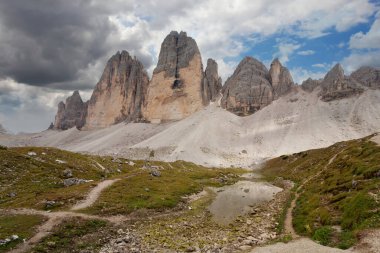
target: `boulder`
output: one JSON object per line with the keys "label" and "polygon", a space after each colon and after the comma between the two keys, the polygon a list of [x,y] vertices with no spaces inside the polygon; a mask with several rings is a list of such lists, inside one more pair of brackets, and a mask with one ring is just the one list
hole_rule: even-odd
{"label": "boulder", "polygon": [[54,129],[65,130],[73,127],[77,127],[78,129],[82,128],[85,122],[85,118],[87,113],[87,104],[82,101],[79,91],[74,91],[72,95],[66,99],[66,104],[62,100],[58,105],[58,111],[55,117],[55,121],[53,127]]}
{"label": "boulder", "polygon": [[132,122],[137,122],[142,119],[141,110],[141,106],[145,100],[149,79],[147,74],[141,62],[134,57],[130,56],[127,51],[118,52],[109,59],[101,77],[94,90],[88,105],[88,110],[85,125],[86,129],[104,128],[123,121]]}
{"label": "boulder", "polygon": [[155,123],[166,121],[180,120],[203,108],[202,92],[201,88],[203,80],[203,69],[201,56],[196,42],[184,32],[177,32],[173,31],[165,38],[161,46],[157,67],[154,69],[152,79],[149,85],[143,109],[143,115],[146,120]]}
{"label": "boulder", "polygon": [[275,97],[271,83],[269,81],[269,73],[264,64],[251,57],[245,57],[239,64],[231,77],[228,78],[223,88],[223,96],[221,102],[222,107],[238,115],[248,115],[253,113],[272,102]]}

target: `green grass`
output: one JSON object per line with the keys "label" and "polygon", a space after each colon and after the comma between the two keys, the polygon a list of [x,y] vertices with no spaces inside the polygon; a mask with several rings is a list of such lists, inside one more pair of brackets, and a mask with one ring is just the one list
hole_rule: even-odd
{"label": "green grass", "polygon": [[4,245],[0,246],[0,252],[5,252],[13,248],[23,241],[23,239],[28,239],[33,236],[35,232],[35,228],[45,220],[42,216],[32,215],[10,215],[0,214],[0,239],[8,238],[13,235],[19,236],[19,239],[10,242]]}
{"label": "green grass", "polygon": [[35,252],[94,252],[102,246],[105,242],[98,239],[102,237],[98,234],[105,233],[110,225],[106,221],[100,220],[85,220],[78,218],[72,218],[70,219],[64,220],[61,224],[54,228],[54,231],[48,236],[42,239],[42,241],[36,246],[31,250]]}
{"label": "green grass", "polygon": [[[305,185],[300,192],[293,215],[293,225],[297,233],[307,236],[330,246],[348,248],[356,242],[358,232],[371,227],[380,228],[380,206],[377,201],[380,197],[379,187],[380,183],[380,147],[370,140],[370,136],[362,139],[338,143],[327,148],[306,151],[273,159],[267,162],[261,172],[268,178],[281,177],[292,180],[300,184],[306,179],[316,174],[327,167],[323,172]],[[325,238],[328,226],[341,226],[342,232],[331,230],[330,241]],[[335,160],[327,166],[328,162],[336,154],[338,154]]]}
{"label": "green grass", "polygon": [[178,161],[170,164],[159,162],[152,162],[152,164],[163,168],[160,177],[155,177],[151,176],[148,170],[136,169],[129,173],[130,177],[124,178],[105,190],[95,204],[86,211],[90,213],[113,214],[127,214],[135,210],[143,208],[161,210],[159,209],[172,208],[182,201],[184,196],[201,191],[206,186],[220,186],[233,183],[238,179],[238,175],[246,171],[239,169],[211,169],[196,165],[190,162]]}
{"label": "green grass", "polygon": [[[117,169],[128,170],[129,165],[125,164],[121,165],[112,162],[110,157],[102,157],[78,154],[53,148],[24,147],[26,148],[14,148],[0,149],[0,208],[6,208],[25,207],[39,209],[44,209],[46,200],[53,200],[57,202],[55,209],[64,209],[83,198],[93,184],[105,177],[110,177],[117,174]],[[64,177],[62,172],[66,169],[72,170],[74,177],[89,180],[94,180],[94,183],[87,183],[68,187],[64,187],[63,182]],[[107,171],[102,171],[93,161],[97,161],[107,168]],[[37,156],[29,156],[27,152],[35,152]],[[67,162],[65,163],[58,163],[56,159]],[[11,192],[17,196],[10,196]]]}
{"label": "green grass", "polygon": [[[246,171],[239,169],[212,169],[182,161],[170,163],[152,161],[147,164],[160,167],[161,177],[152,177],[148,169],[143,169],[145,161],[134,161],[135,165],[131,166],[125,160],[120,158],[118,162],[112,161],[112,157],[104,157],[81,154],[60,150],[55,148],[35,147],[26,147],[22,148],[8,148],[0,149],[0,208],[23,208],[46,209],[46,201],[55,201],[55,205],[49,209],[56,210],[66,210],[85,197],[88,191],[103,179],[108,178],[117,178],[121,179],[102,193],[99,201],[86,212],[108,214],[130,213],[134,210],[143,208],[156,209],[171,208],[176,206],[181,201],[183,196],[197,192],[202,190],[204,186],[218,186],[235,182],[238,176]],[[66,187],[63,183],[64,178],[63,171],[70,168],[74,177],[94,181],[87,183]],[[100,169],[96,162],[104,166],[106,171]],[[28,155],[28,152],[34,152],[38,155]],[[65,163],[60,163],[55,160],[65,161]]]}

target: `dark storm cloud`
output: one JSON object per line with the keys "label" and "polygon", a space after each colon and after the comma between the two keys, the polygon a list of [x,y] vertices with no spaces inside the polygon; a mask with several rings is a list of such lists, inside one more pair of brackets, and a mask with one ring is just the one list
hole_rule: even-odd
{"label": "dark storm cloud", "polygon": [[[75,85],[77,89],[94,87],[94,83],[87,83],[84,79],[76,84],[76,80],[81,78],[79,71],[87,68],[90,64],[94,64],[97,60],[109,57],[114,47],[119,46],[117,42],[108,40],[111,34],[115,32],[116,27],[109,21],[108,16],[112,10],[91,1],[66,1],[26,0],[0,1],[0,78],[10,77],[18,82],[38,86],[51,86],[55,88],[72,89]],[[144,58],[144,63],[152,63]],[[116,47],[115,51],[120,49]]]}

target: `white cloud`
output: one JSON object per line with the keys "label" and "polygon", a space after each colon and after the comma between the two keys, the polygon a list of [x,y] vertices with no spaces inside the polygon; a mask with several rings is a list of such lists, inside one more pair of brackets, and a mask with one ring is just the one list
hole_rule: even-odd
{"label": "white cloud", "polygon": [[303,50],[305,51],[300,51],[296,53],[299,55],[306,56],[315,54],[315,51],[311,50]]}
{"label": "white cloud", "polygon": [[346,46],[346,43],[344,42],[342,42],[338,44],[338,48],[342,48]]}
{"label": "white cloud", "polygon": [[299,84],[303,84],[301,83],[309,78],[316,79],[318,79],[322,78],[326,75],[325,71],[319,71],[315,72],[313,71],[307,70],[301,67],[297,67],[289,70],[290,71],[294,81]]}
{"label": "white cloud", "polygon": [[[71,92],[62,90],[56,90],[49,88],[45,88],[27,85],[18,83],[11,79],[0,80],[0,124],[15,133],[20,132],[37,132],[48,128],[50,122],[54,121],[54,117],[57,109],[57,105],[59,101],[65,100],[67,96],[71,95]],[[90,91],[84,92],[82,90],[81,95],[83,99],[88,99],[91,93]]]}
{"label": "white cloud", "polygon": [[314,64],[311,66],[318,68],[326,68],[327,67],[326,64],[322,63],[317,63],[319,64]]}
{"label": "white cloud", "polygon": [[285,43],[281,42],[277,45],[278,51],[272,56],[274,57],[278,57],[281,63],[282,62],[284,64],[288,62],[289,61],[289,57],[299,48],[301,47],[301,45],[293,43]]}
{"label": "white cloud", "polygon": [[380,12],[378,12],[376,16],[376,19],[367,33],[360,32],[355,34],[351,36],[349,44],[351,49],[360,49],[369,48],[376,49],[380,48]]}
{"label": "white cloud", "polygon": [[344,66],[348,73],[347,74],[355,70],[356,70],[362,66],[369,66],[376,67],[380,68],[380,50],[375,50],[377,51],[363,52],[355,52],[343,59],[342,64]]}

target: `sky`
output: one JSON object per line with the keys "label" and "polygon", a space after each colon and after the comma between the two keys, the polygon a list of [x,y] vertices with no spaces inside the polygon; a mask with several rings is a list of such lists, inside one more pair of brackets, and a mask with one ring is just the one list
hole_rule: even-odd
{"label": "sky", "polygon": [[209,57],[215,59],[219,66],[219,73],[224,81],[230,76],[241,59],[245,56],[255,57],[269,67],[272,60],[277,57],[290,71],[296,83],[300,83],[309,77],[317,79],[322,78],[330,68],[338,62],[342,64],[346,74],[364,65],[380,67],[380,0],[234,0],[165,0],[117,0],[113,1],[91,0],[68,1],[64,0],[14,0],[0,2],[0,124],[13,133],[22,132],[38,132],[46,129],[54,119],[59,101],[63,100],[75,90],[79,90],[83,99],[87,100],[100,77],[107,60],[118,51],[125,50],[134,55],[142,62],[150,75],[156,65],[161,43],[165,37],[171,30],[184,31],[195,39],[201,52],[204,67]]}

